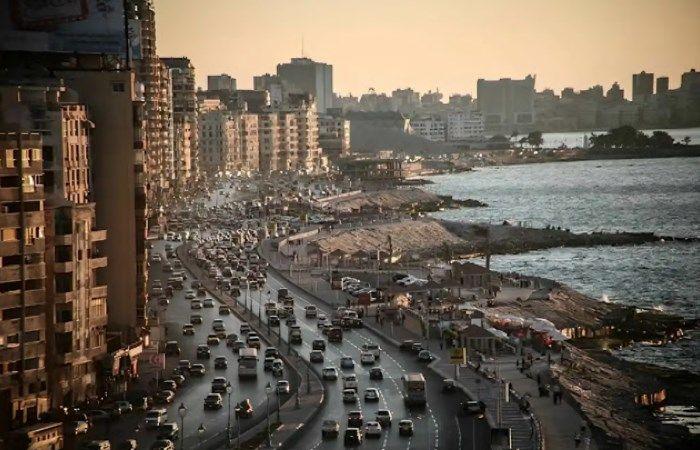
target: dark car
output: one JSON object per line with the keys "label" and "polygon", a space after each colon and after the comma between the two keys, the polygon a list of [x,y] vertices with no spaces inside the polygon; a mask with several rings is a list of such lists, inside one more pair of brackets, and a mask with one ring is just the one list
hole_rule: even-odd
{"label": "dark car", "polygon": [[211,355],[211,351],[209,347],[207,345],[203,344],[197,347],[197,358],[200,359],[210,359]]}
{"label": "dark car", "polygon": [[161,390],[156,393],[155,396],[156,401],[161,404],[167,404],[172,402],[174,398],[174,392],[170,390]]}
{"label": "dark car", "polygon": [[174,440],[178,438],[179,434],[179,428],[176,422],[168,422],[159,426],[157,438],[160,439],[165,439]]}
{"label": "dark car", "polygon": [[314,350],[318,350],[325,351],[326,347],[326,343],[325,340],[321,339],[317,339],[312,342],[312,349]]}
{"label": "dark car", "polygon": [[485,410],[486,406],[484,402],[480,401],[473,401],[468,401],[461,403],[461,408],[463,412],[469,415],[482,414]]}
{"label": "dark car", "polygon": [[350,411],[348,414],[348,418],[347,423],[348,427],[358,427],[356,428],[362,427],[363,423],[363,416],[361,411]]}
{"label": "dark car", "polygon": [[370,380],[383,380],[384,376],[383,371],[380,367],[375,367],[371,369],[370,368],[369,375]]}
{"label": "dark car", "polygon": [[243,418],[250,418],[254,414],[254,410],[250,399],[245,399],[237,404],[235,410],[238,417]]}
{"label": "dark car", "polygon": [[345,430],[344,439],[344,446],[356,446],[362,444],[362,435],[360,429],[351,427]]}
{"label": "dark car", "polygon": [[401,342],[400,346],[400,350],[408,351],[412,350],[415,341],[411,340],[405,340]]}
{"label": "dark car", "polygon": [[280,326],[280,320],[278,316],[276,315],[270,315],[268,319],[270,326],[276,327]]}
{"label": "dark car", "polygon": [[177,341],[168,341],[165,346],[165,350],[164,351],[166,356],[176,356],[180,355],[181,350]]}

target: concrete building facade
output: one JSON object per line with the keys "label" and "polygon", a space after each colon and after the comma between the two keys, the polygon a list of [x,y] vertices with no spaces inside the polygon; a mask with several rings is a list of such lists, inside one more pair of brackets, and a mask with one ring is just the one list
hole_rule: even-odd
{"label": "concrete building facade", "polygon": [[292,58],[290,63],[277,64],[277,75],[283,82],[288,89],[290,93],[303,94],[305,93],[313,95],[316,100],[316,108],[319,113],[325,113],[328,109],[333,107],[333,70],[332,65],[314,61],[309,58],[303,57],[301,58]]}
{"label": "concrete building facade", "polygon": [[444,142],[446,139],[447,124],[438,116],[429,116],[427,117],[415,118],[410,121],[412,133],[413,134],[421,137],[432,142]]}
{"label": "concrete building facade", "polygon": [[207,90],[212,91],[225,91],[232,92],[237,90],[237,84],[236,79],[227,74],[223,73],[218,75],[207,75]]}
{"label": "concrete building facade", "polygon": [[525,79],[517,80],[506,78],[495,80],[489,80],[479,79],[477,83],[477,97],[478,109],[484,115],[485,128],[489,131],[507,133],[514,131],[526,131],[532,128],[535,121],[534,100],[535,89],[534,91],[535,80],[533,76],[528,75]]}
{"label": "concrete building facade", "polygon": [[643,101],[645,99],[649,97],[653,94],[654,82],[654,74],[643,71],[637,74],[633,74],[632,87],[632,98],[633,102]]}
{"label": "concrete building facade", "polygon": [[456,141],[480,139],[484,137],[485,130],[483,116],[480,112],[458,110],[447,114],[446,136],[448,141]]}
{"label": "concrete building facade", "polygon": [[351,146],[350,135],[350,121],[342,117],[336,117],[328,115],[321,115],[318,117],[319,139],[319,144],[322,149],[325,156],[334,161],[349,154]]}
{"label": "concrete building facade", "polygon": [[233,159],[238,152],[237,147],[238,127],[234,116],[221,102],[209,102],[209,105],[201,105],[198,131],[199,135],[200,151],[199,165],[203,172],[209,176],[233,170]]}

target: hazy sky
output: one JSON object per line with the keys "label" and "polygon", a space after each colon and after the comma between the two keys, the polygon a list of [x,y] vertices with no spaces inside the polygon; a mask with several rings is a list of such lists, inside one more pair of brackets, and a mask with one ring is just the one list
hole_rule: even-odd
{"label": "hazy sky", "polygon": [[155,0],[158,54],[162,56],[188,56],[196,67],[198,85],[206,86],[206,74],[227,72],[237,79],[239,88],[252,88],[252,76],[276,70],[276,64],[300,55],[303,34],[305,56],[334,65],[334,92],[359,95],[371,87],[388,93],[396,87],[411,87],[422,92],[437,88],[447,95],[455,92],[476,94],[476,79],[521,78],[529,73],[537,75],[536,90],[550,87],[558,91],[568,86],[578,89],[601,83],[606,89],[617,80],[631,97],[631,73],[643,70],[669,76],[672,89],[679,85],[681,73],[693,67],[700,71],[700,0],[328,0]]}

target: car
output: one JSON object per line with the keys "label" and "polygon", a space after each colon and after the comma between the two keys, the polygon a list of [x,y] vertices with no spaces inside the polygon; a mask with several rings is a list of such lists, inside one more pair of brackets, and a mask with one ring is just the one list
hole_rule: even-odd
{"label": "car", "polygon": [[188,300],[194,300],[196,297],[196,293],[192,290],[187,290],[185,294],[185,299]]}
{"label": "car", "polygon": [[282,376],[284,372],[284,364],[282,360],[278,358],[277,358],[273,361],[272,366],[272,372],[274,376]]}
{"label": "car", "polygon": [[358,401],[358,397],[357,393],[355,389],[345,389],[342,391],[342,395],[343,403],[355,403]]}
{"label": "car", "polygon": [[418,355],[418,360],[422,362],[429,362],[434,361],[435,357],[430,351],[426,350],[421,350]]}
{"label": "car", "polygon": [[322,439],[332,438],[336,438],[339,434],[340,429],[340,425],[338,421],[334,419],[325,419],[322,424]]}
{"label": "car", "polygon": [[76,420],[69,422],[65,423],[64,428],[66,434],[73,435],[85,434],[88,432],[89,426],[88,422],[84,420]]}
{"label": "car", "polygon": [[285,320],[285,325],[290,326],[295,325],[297,324],[296,317],[292,314],[293,315],[289,315]]}
{"label": "car", "polygon": [[165,345],[165,347],[164,352],[166,356],[176,356],[180,355],[181,350],[179,345],[177,341],[167,341]]}
{"label": "car", "polygon": [[231,345],[232,351],[238,353],[240,350],[241,349],[246,347],[246,343],[240,339],[236,339]]}
{"label": "car", "polygon": [[317,317],[318,311],[315,305],[307,305],[305,309],[305,317],[308,318],[313,318]]}
{"label": "car", "polygon": [[414,428],[413,421],[409,419],[401,419],[398,424],[399,428],[399,435],[402,436],[412,436]]}
{"label": "car", "polygon": [[255,348],[259,350],[261,347],[261,342],[260,338],[256,335],[257,336],[249,336],[247,340],[247,345],[252,348]]}
{"label": "car", "polygon": [[254,410],[250,399],[245,399],[238,403],[235,408],[236,414],[238,417],[245,418],[249,418],[253,416]]}
{"label": "car", "polygon": [[209,334],[207,338],[207,345],[212,346],[217,346],[220,344],[220,340],[218,336],[215,334]]}
{"label": "car", "polygon": [[276,384],[276,391],[278,395],[287,394],[291,393],[290,392],[290,385],[288,381],[286,380],[278,380]]}
{"label": "car", "polygon": [[179,434],[179,428],[176,422],[168,422],[161,424],[158,428],[158,432],[157,439],[163,439],[174,440],[178,438]]}
{"label": "car", "polygon": [[268,322],[270,326],[275,327],[279,327],[280,325],[280,318],[276,315],[270,315],[268,318]]}
{"label": "car", "polygon": [[361,411],[351,411],[348,413],[347,426],[350,427],[361,427],[363,424],[363,415]]}
{"label": "car", "polygon": [[384,428],[390,427],[392,423],[392,415],[390,411],[386,409],[381,409],[376,412],[375,420]]}
{"label": "car", "polygon": [[219,314],[222,315],[230,315],[231,311],[230,307],[226,305],[221,305],[219,308]]}
{"label": "car", "polygon": [[206,371],[205,367],[203,364],[195,363],[197,364],[192,364],[192,366],[190,370],[190,374],[193,376],[201,376],[205,375]]}
{"label": "car", "polygon": [[476,401],[470,400],[461,403],[460,407],[463,412],[469,415],[481,414],[485,411],[486,405],[481,401]]}
{"label": "car", "polygon": [[239,331],[241,335],[243,335],[249,333],[251,329],[249,324],[245,322],[242,322],[240,326],[240,330]]}
{"label": "car", "polygon": [[178,363],[178,368],[181,374],[182,373],[188,371],[190,371],[192,365],[190,361],[188,360],[180,360]]}
{"label": "car", "polygon": [[312,350],[309,355],[309,361],[312,363],[323,363],[324,361],[324,355],[322,351],[318,350]]}
{"label": "car", "polygon": [[229,383],[225,377],[217,377],[212,380],[211,385],[211,391],[214,393],[224,393],[229,385]]}
{"label": "car", "polygon": [[265,357],[264,360],[263,365],[264,371],[271,371],[273,366],[274,360],[275,362],[275,357]]}
{"label": "car", "polygon": [[363,441],[363,437],[361,432],[359,428],[352,427],[345,429],[344,440],[344,446],[354,446],[361,445]]}
{"label": "car", "polygon": [[384,375],[383,371],[381,367],[372,367],[369,372],[369,376],[370,380],[383,380],[384,376]]}
{"label": "car", "polygon": [[170,379],[165,379],[167,380],[162,380],[159,385],[160,389],[165,390],[176,391],[178,386],[177,385],[177,384],[174,380]]}
{"label": "car", "polygon": [[202,303],[204,308],[212,308],[214,307],[214,303],[213,299],[209,298],[205,298],[203,302]]}
{"label": "car", "polygon": [[378,402],[380,397],[379,392],[376,388],[367,388],[366,390],[365,388],[364,398],[365,402]]}
{"label": "car", "polygon": [[184,335],[188,335],[192,336],[195,335],[195,329],[193,324],[189,323],[182,325],[182,334]]}
{"label": "car", "polygon": [[227,360],[227,358],[223,356],[216,356],[214,360],[214,368],[217,369],[227,369],[228,365]]}
{"label": "car", "polygon": [[411,351],[415,342],[414,340],[403,340],[399,346],[400,350],[405,351]]}
{"label": "car", "polygon": [[203,324],[203,319],[201,315],[199,314],[194,314],[190,316],[190,323],[193,325]]}
{"label": "car", "polygon": [[338,370],[334,367],[324,367],[322,371],[322,376],[324,380],[337,380],[338,378]]}
{"label": "car", "polygon": [[362,345],[362,350],[363,352],[367,352],[373,354],[375,358],[375,360],[379,360],[381,355],[381,347],[377,344],[369,343],[367,343]]}
{"label": "car", "polygon": [[363,353],[362,353],[360,358],[362,366],[363,365],[371,365],[375,363],[375,358],[374,354],[367,352]]}
{"label": "car", "polygon": [[221,394],[212,392],[208,394],[205,398],[204,403],[204,409],[220,409],[223,405]]}
{"label": "car", "polygon": [[368,421],[364,426],[364,433],[367,438],[381,438],[382,429],[381,425],[376,421]]}
{"label": "car", "polygon": [[422,343],[418,342],[414,342],[411,348],[411,351],[416,354],[419,354],[424,348]]}
{"label": "car", "polygon": [[190,301],[190,305],[191,309],[195,310],[198,309],[202,309],[203,305],[202,301],[197,299]]}
{"label": "car", "polygon": [[447,393],[454,392],[457,388],[455,380],[450,378],[444,378],[442,384],[442,391],[443,393]]}
{"label": "car", "polygon": [[151,429],[157,428],[163,423],[164,423],[167,417],[167,409],[151,409],[146,412],[144,421],[146,428]]}
{"label": "car", "polygon": [[161,306],[168,306],[170,302],[170,300],[166,297],[161,297],[160,299],[159,297],[158,304]]}
{"label": "car", "polygon": [[355,364],[353,359],[350,357],[345,356],[347,357],[341,357],[340,364],[341,368],[346,369],[354,369]]}
{"label": "car", "polygon": [[171,377],[171,378],[176,384],[178,388],[183,385],[186,381],[186,377],[180,374],[173,374]]}
{"label": "car", "polygon": [[280,354],[279,355],[279,350],[275,347],[269,347],[265,349],[265,354],[264,352],[265,357],[273,357],[278,358]]}
{"label": "car", "polygon": [[162,391],[158,391],[155,395],[155,401],[161,404],[166,404],[170,403],[174,400],[174,396],[175,396],[174,392],[170,390],[160,390]]}
{"label": "car", "polygon": [[121,414],[124,414],[133,412],[133,408],[132,404],[128,401],[122,400],[118,400],[120,401],[115,401],[114,407],[119,410]]}
{"label": "car", "polygon": [[212,330],[217,332],[220,331],[224,331],[225,329],[225,324],[223,320],[221,319],[214,319],[212,322]]}
{"label": "car", "polygon": [[102,410],[89,410],[86,414],[90,423],[109,422],[112,418],[108,411]]}
{"label": "car", "polygon": [[358,380],[356,375],[354,374],[350,374],[346,376],[344,376],[343,383],[344,389],[353,389],[357,390],[358,388]]}
{"label": "car", "polygon": [[134,439],[127,439],[123,441],[118,445],[118,450],[137,450],[138,446],[138,442]]}
{"label": "car", "polygon": [[171,440],[165,439],[158,439],[151,445],[150,449],[153,450],[175,450],[175,446],[173,442]]}
{"label": "car", "polygon": [[231,347],[236,340],[238,340],[238,335],[235,333],[229,333],[226,337],[226,345],[229,347]]}
{"label": "car", "polygon": [[312,349],[315,350],[325,351],[326,347],[326,343],[325,340],[321,339],[314,339],[312,343]]}
{"label": "car", "polygon": [[325,326],[330,325],[330,323],[327,318],[326,316],[319,316],[317,320],[317,328],[319,328],[323,329]]}

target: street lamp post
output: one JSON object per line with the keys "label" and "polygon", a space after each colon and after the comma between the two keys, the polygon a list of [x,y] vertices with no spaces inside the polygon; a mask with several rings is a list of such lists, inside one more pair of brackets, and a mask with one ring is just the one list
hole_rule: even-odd
{"label": "street lamp post", "polygon": [[269,403],[269,397],[272,390],[270,383],[268,381],[266,388],[266,395],[267,399],[266,403],[267,429],[267,446],[268,448],[272,448],[270,429]]}
{"label": "street lamp post", "polygon": [[226,429],[227,437],[227,447],[231,447],[231,407],[232,387],[230,382],[227,382],[226,386],[226,390],[228,398],[228,408],[227,425]]}
{"label": "street lamp post", "polygon": [[180,450],[184,450],[184,437],[185,433],[184,426],[184,419],[186,415],[188,410],[184,403],[180,403],[182,404],[178,407],[178,413],[181,420],[180,429]]}

